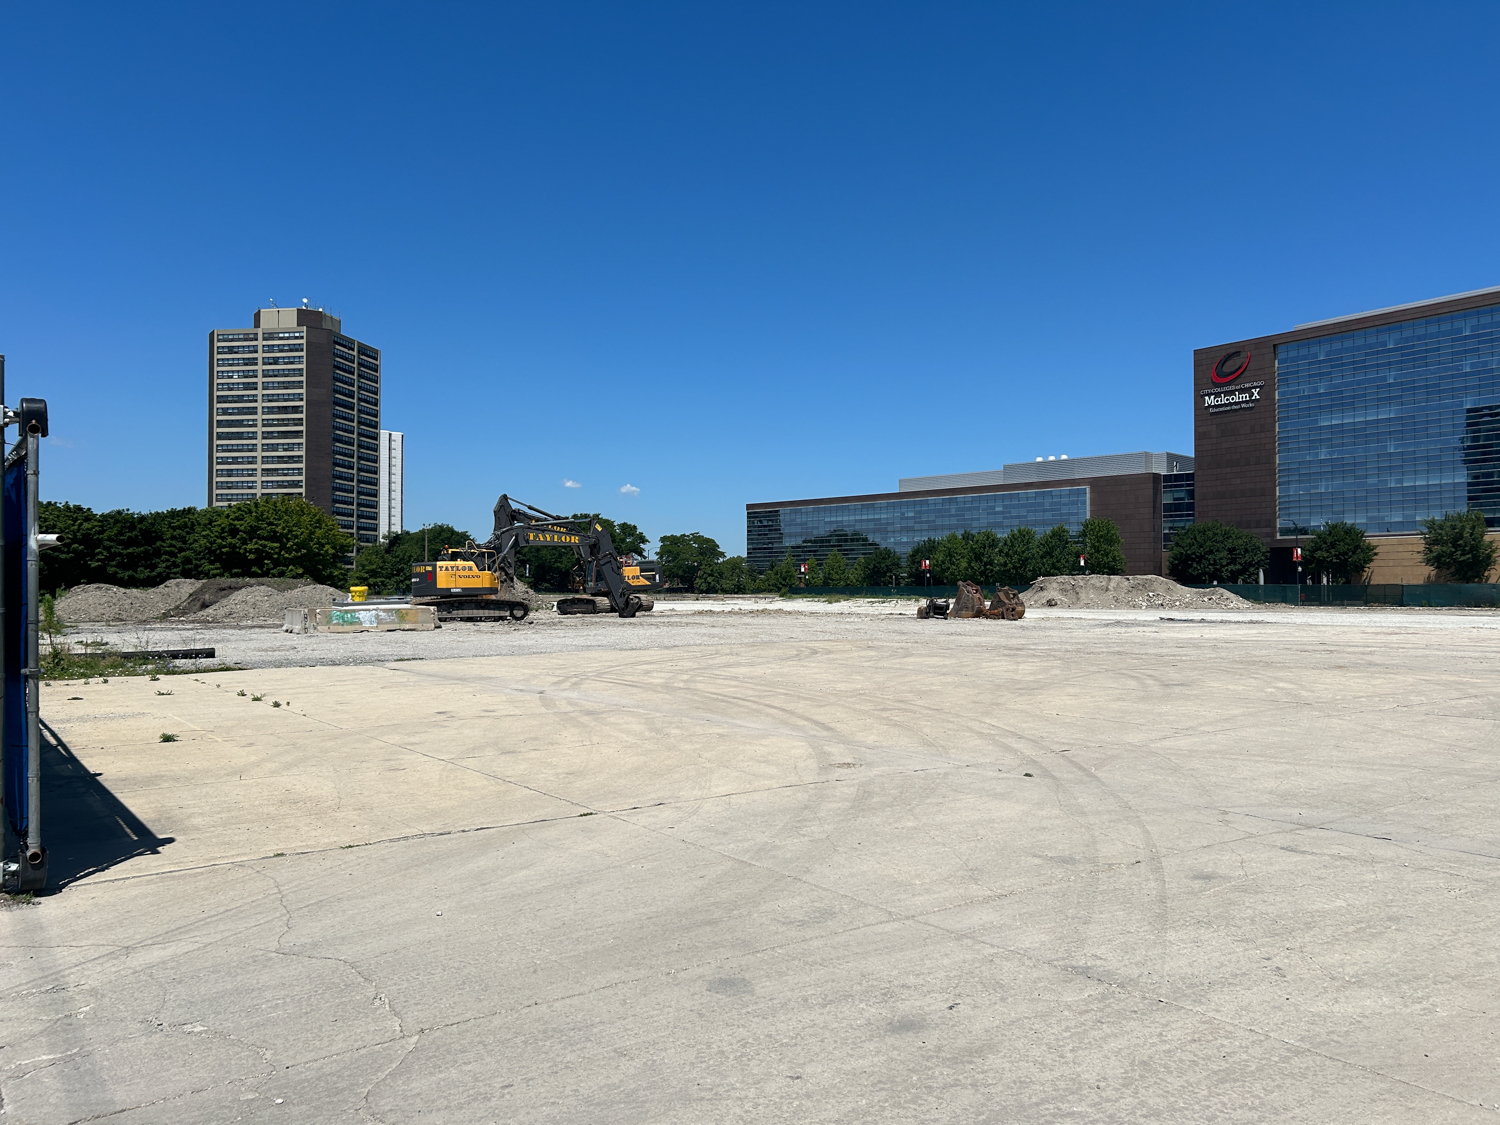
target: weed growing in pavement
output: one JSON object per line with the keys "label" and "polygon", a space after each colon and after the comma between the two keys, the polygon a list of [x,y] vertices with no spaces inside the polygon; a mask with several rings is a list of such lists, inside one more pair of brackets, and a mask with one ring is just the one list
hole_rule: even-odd
{"label": "weed growing in pavement", "polygon": [[149,681],[155,682],[160,679],[159,675],[153,674],[148,677]]}
{"label": "weed growing in pavement", "polygon": [[64,632],[64,626],[55,613],[55,599],[54,595],[42,595],[40,602],[40,624],[41,630],[48,638],[50,644],[55,644],[56,638]]}
{"label": "weed growing in pavement", "polygon": [[238,697],[244,697],[248,694],[242,689],[236,692]]}
{"label": "weed growing in pavement", "polygon": [[175,693],[171,690],[161,691],[163,690],[157,690],[154,695],[161,696],[170,696]]}
{"label": "weed growing in pavement", "polygon": [[85,697],[74,696],[72,697],[68,697],[69,701],[80,701]]}
{"label": "weed growing in pavement", "polygon": [[28,891],[14,894],[8,893],[4,895],[5,899],[12,905],[32,905],[34,902],[34,896],[33,892]]}
{"label": "weed growing in pavement", "polygon": [[1029,772],[1024,772],[1023,776],[1027,777],[1031,777],[1035,776],[1033,774]]}
{"label": "weed growing in pavement", "polygon": [[272,700],[272,704],[273,708],[279,708],[282,706],[281,702]]}
{"label": "weed growing in pavement", "polygon": [[162,732],[159,736],[159,741],[163,743],[167,743],[179,741],[179,736],[174,733]]}
{"label": "weed growing in pavement", "polygon": [[253,695],[250,697],[252,701],[263,701],[264,697],[263,693],[258,695]]}

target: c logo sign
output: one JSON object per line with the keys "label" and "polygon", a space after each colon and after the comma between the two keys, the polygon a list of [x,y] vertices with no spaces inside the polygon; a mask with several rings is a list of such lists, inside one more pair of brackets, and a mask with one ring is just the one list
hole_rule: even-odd
{"label": "c logo sign", "polygon": [[1215,384],[1225,384],[1231,382],[1245,372],[1250,361],[1249,353],[1236,350],[1225,354],[1214,365],[1211,376],[1212,380]]}

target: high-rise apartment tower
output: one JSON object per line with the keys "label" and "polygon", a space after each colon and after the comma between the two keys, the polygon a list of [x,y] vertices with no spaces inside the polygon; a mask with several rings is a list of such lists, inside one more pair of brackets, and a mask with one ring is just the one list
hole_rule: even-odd
{"label": "high-rise apartment tower", "polygon": [[404,470],[404,433],[381,429],[379,437],[379,485],[378,536],[382,541],[389,535],[403,530]]}
{"label": "high-rise apartment tower", "polygon": [[217,507],[260,496],[300,496],[332,515],[341,528],[363,543],[375,543],[379,530],[381,351],[342,334],[340,320],[321,308],[257,309],[252,328],[220,328],[209,333],[208,503]]}

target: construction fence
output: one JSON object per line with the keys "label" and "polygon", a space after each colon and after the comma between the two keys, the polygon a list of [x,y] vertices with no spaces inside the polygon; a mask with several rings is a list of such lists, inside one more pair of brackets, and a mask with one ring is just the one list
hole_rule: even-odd
{"label": "construction fence", "polygon": [[[1222,584],[1218,586],[1252,602],[1300,605],[1357,606],[1380,605],[1418,607],[1500,607],[1500,584],[1474,584],[1432,583],[1425,584],[1312,585],[1282,584]],[[1200,585],[1195,588],[1211,589],[1215,587]]]}

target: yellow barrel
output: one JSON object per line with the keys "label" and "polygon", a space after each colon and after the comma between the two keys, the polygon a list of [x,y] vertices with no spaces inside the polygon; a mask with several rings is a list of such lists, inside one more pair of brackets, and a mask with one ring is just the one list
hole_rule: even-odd
{"label": "yellow barrel", "polygon": [[364,586],[354,586],[350,588],[350,600],[353,602],[365,602],[368,591],[368,587]]}

